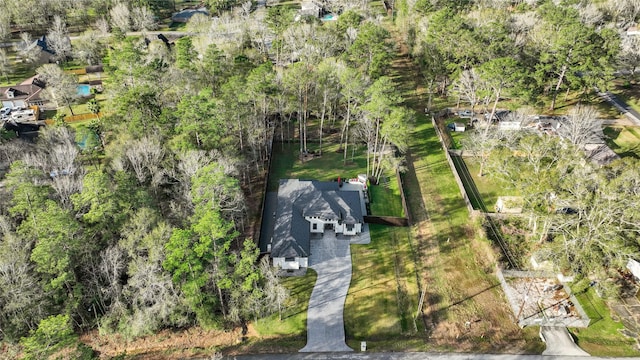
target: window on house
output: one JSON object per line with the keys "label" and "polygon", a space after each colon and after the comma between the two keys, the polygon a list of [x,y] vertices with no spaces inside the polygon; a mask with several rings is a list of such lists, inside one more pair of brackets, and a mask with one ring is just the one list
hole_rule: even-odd
{"label": "window on house", "polygon": [[354,228],[354,224],[346,224],[346,230],[348,231],[352,231]]}
{"label": "window on house", "polygon": [[312,229],[315,230],[317,230],[317,223],[313,223],[312,225]]}
{"label": "window on house", "polygon": [[285,261],[288,262],[295,262],[295,257],[288,257],[290,258],[285,258]]}

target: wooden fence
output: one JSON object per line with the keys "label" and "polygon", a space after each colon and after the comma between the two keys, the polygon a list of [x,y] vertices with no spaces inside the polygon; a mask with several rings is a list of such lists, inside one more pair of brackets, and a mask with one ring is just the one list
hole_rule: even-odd
{"label": "wooden fence", "polygon": [[364,223],[374,224],[378,224],[401,227],[405,227],[409,226],[409,219],[404,217],[380,216],[364,215]]}
{"label": "wooden fence", "polygon": [[409,224],[413,223],[412,222],[412,217],[408,207],[405,193],[403,180],[401,175],[399,171],[397,169],[396,172],[396,176],[399,187],[403,209],[405,215]]}
{"label": "wooden fence", "polygon": [[463,199],[469,211],[469,215],[474,215],[478,212],[473,208],[461,178],[454,163],[448,148],[444,137],[441,129],[438,125],[438,123],[434,117],[432,117],[432,122],[435,130],[437,134],[446,157],[448,163],[452,171],[457,184],[460,190]]}
{"label": "wooden fence", "polygon": [[[64,120],[66,123],[70,123],[88,120],[94,119],[98,119],[97,118],[96,114],[90,113],[85,113],[87,114],[81,114],[70,116],[66,116],[65,115]],[[48,119],[44,121],[47,125],[51,125],[54,123],[53,119]],[[102,113],[98,113],[97,115],[102,118]]]}

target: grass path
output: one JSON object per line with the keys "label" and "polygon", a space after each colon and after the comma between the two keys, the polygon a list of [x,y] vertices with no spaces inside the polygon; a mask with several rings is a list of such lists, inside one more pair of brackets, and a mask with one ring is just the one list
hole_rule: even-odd
{"label": "grass path", "polygon": [[421,77],[418,69],[408,56],[399,36],[394,33],[399,49],[397,57],[393,63],[392,76],[403,93],[406,105],[416,111],[417,119],[411,138],[407,159],[408,170],[405,179],[408,204],[414,220],[412,235],[420,283],[426,294],[423,309],[424,314],[423,321],[426,331],[425,340],[427,347],[460,351],[509,352],[540,352],[544,347],[537,337],[536,329],[521,330],[512,321],[510,311],[494,276],[495,255],[490,243],[480,235],[478,222],[470,219],[430,120],[423,113],[426,101],[419,83]]}

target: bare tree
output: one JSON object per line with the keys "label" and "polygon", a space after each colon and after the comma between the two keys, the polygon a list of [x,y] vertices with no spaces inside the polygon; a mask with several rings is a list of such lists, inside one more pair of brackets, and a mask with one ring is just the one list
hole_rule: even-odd
{"label": "bare tree", "polygon": [[8,76],[12,71],[12,67],[9,61],[9,59],[6,51],[4,48],[0,48],[0,75],[4,76],[7,82],[9,81],[9,77]]}
{"label": "bare tree", "polygon": [[250,0],[249,1],[243,2],[241,5],[241,13],[243,17],[247,17],[250,15],[252,6],[252,1]]}
{"label": "bare tree", "polygon": [[590,106],[585,106],[579,105],[570,111],[566,121],[562,122],[557,132],[579,149],[583,149],[585,145],[601,140],[602,134],[601,124],[597,119],[598,114],[596,109]]}
{"label": "bare tree", "polygon": [[78,59],[89,65],[94,65],[101,62],[103,46],[97,33],[91,30],[88,30],[76,39],[73,54],[74,52],[74,58]]}
{"label": "bare tree", "polygon": [[153,30],[156,28],[156,24],[155,17],[152,11],[147,7],[133,7],[130,13],[130,17],[133,31],[134,30],[140,31]]}
{"label": "bare tree", "polygon": [[4,11],[0,12],[0,40],[3,40],[9,36],[10,36],[11,32],[10,25],[11,20],[11,16],[9,12],[7,11]]}
{"label": "bare tree", "polygon": [[456,81],[454,81],[453,86],[454,91],[459,94],[459,99],[464,98],[470,105],[473,111],[474,110],[479,101],[479,91],[485,87],[482,80],[475,70],[474,68],[469,70],[464,70]]}
{"label": "bare tree", "polygon": [[20,237],[13,230],[10,220],[0,216],[0,255],[0,310],[0,326],[4,329],[0,331],[4,337],[9,327],[16,329],[18,334],[35,328],[40,320],[47,316],[47,309],[49,302],[46,295],[38,282],[38,276],[35,272],[33,264],[30,260],[30,254],[33,244],[29,241]]}
{"label": "bare tree", "polygon": [[625,29],[629,26],[634,23],[640,14],[640,0],[609,0],[604,3],[605,10],[606,9],[616,23],[619,28]]}
{"label": "bare tree", "polygon": [[22,32],[20,35],[20,41],[14,45],[15,48],[21,58],[25,61],[29,63],[35,63],[39,60],[42,49],[36,45],[30,34],[26,32]]}
{"label": "bare tree", "polygon": [[597,26],[602,23],[604,18],[604,14],[601,8],[597,5],[593,3],[587,3],[577,7],[580,14],[581,21],[585,24],[591,26]]}
{"label": "bare tree", "polygon": [[124,34],[131,29],[131,20],[130,11],[126,3],[122,2],[119,2],[110,10],[111,26],[120,29]]}
{"label": "bare tree", "polygon": [[56,15],[47,35],[47,45],[54,55],[54,59],[58,61],[65,61],[71,54],[72,48],[66,24],[61,16]]}
{"label": "bare tree", "polygon": [[82,182],[85,172],[84,168],[78,164],[79,149],[75,143],[75,135],[66,127],[51,127],[41,131],[38,142],[36,151],[32,154],[27,155],[25,158],[26,163],[41,170],[50,177],[51,185],[63,206],[71,207],[70,198],[72,194],[79,192],[82,188]]}
{"label": "bare tree", "polygon": [[621,70],[625,71],[629,71],[631,78],[635,75],[636,70],[640,67],[640,37],[634,36],[622,38],[621,49],[618,58],[618,62]]}
{"label": "bare tree", "polygon": [[277,310],[279,314],[279,319],[282,320],[282,313],[284,305],[289,296],[288,290],[281,284],[278,274],[279,269],[271,265],[268,257],[263,257],[260,263],[260,268],[265,280],[264,288],[266,309],[271,310]]}
{"label": "bare tree", "polygon": [[110,30],[110,25],[108,21],[103,17],[99,17],[94,24],[95,29],[98,31],[103,35],[108,35]]}
{"label": "bare tree", "polygon": [[75,75],[65,73],[57,64],[45,64],[36,69],[36,72],[40,80],[46,83],[46,86],[44,90],[44,95],[58,107],[64,106],[68,107],[72,115],[74,114],[71,105],[78,98],[77,89],[77,81],[74,76]]}
{"label": "bare tree", "polygon": [[165,152],[158,139],[147,137],[138,140],[134,140],[126,145],[125,156],[133,170],[139,183],[143,183],[149,180],[155,186],[160,184],[165,174],[161,164],[164,158]]}

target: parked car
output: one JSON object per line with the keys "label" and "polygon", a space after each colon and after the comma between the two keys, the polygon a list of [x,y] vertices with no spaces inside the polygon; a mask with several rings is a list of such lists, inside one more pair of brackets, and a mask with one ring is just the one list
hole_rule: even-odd
{"label": "parked car", "polygon": [[464,111],[460,111],[458,114],[459,117],[466,117],[471,118],[474,114],[475,113],[470,110],[462,110]]}
{"label": "parked car", "polygon": [[0,115],[6,116],[7,115],[11,112],[11,108],[5,107],[4,107],[0,109]]}

